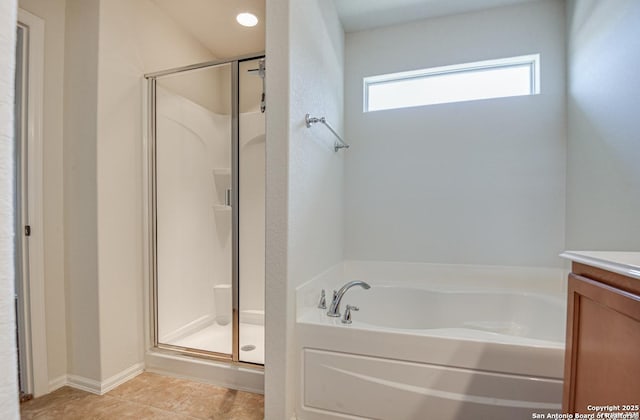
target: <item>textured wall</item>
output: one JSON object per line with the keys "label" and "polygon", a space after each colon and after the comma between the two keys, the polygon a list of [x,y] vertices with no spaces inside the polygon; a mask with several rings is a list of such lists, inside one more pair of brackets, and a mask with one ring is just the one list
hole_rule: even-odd
{"label": "textured wall", "polygon": [[[347,259],[500,265],[561,266],[558,256],[564,245],[566,141],[565,112],[564,7],[561,1],[549,0],[431,19],[366,31],[346,34],[345,111],[348,139],[353,143],[346,159],[345,184],[345,252]],[[483,100],[363,113],[363,77],[395,72],[530,54],[541,53],[541,95]]]}
{"label": "textured wall", "polygon": [[287,411],[293,405],[293,397],[288,395],[287,378],[288,355],[287,338],[292,328],[294,315],[292,309],[293,293],[289,293],[287,277],[287,229],[288,212],[287,207],[288,171],[289,81],[289,0],[273,0],[266,3],[266,19],[269,23],[266,29],[266,63],[267,67],[266,84],[268,103],[269,108],[266,114],[266,186],[266,229],[265,234],[267,246],[265,252],[265,360],[269,361],[265,365],[265,420],[288,420]]}
{"label": "textured wall", "polygon": [[638,138],[640,123],[638,116],[640,83],[637,70],[640,66],[640,4],[637,0],[618,0],[598,1],[576,0],[567,2],[568,56],[568,111],[569,125],[568,146],[567,249],[636,251],[640,250],[640,145]]}
{"label": "textured wall", "polygon": [[[334,151],[335,138],[327,128],[319,123],[307,129],[304,119],[306,112],[318,117],[325,116],[338,133],[344,133],[343,97],[344,85],[344,34],[332,2],[321,0],[291,1],[290,18],[290,67],[289,140],[288,243],[288,271],[289,291],[293,294],[295,288],[343,260],[344,159],[353,150]],[[299,365],[300,355],[290,349],[289,376],[290,391],[300,402]],[[289,322],[295,322],[295,311],[291,310]],[[295,342],[295,336],[288,342],[291,347]]]}
{"label": "textured wall", "polygon": [[344,167],[345,157],[353,150],[334,151],[335,136],[321,123],[307,128],[304,120],[306,112],[317,117],[324,116],[338,133],[344,133],[343,99],[344,47],[344,33],[331,2],[309,1],[292,2],[291,16],[290,129],[289,160],[290,167],[289,190],[289,234],[290,278],[298,286],[343,260],[343,229]]}
{"label": "textured wall", "polygon": [[0,67],[0,418],[10,420],[19,419],[16,351],[15,334],[13,244],[13,207],[12,203],[13,179],[13,111],[14,86],[16,2],[12,0],[0,2],[0,56],[2,60]]}
{"label": "textured wall", "polygon": [[295,354],[295,287],[342,260],[342,217],[344,153],[333,153],[333,136],[322,125],[307,129],[304,124],[305,112],[326,117],[339,131],[343,132],[343,71],[344,37],[333,3],[321,0],[267,1],[267,94],[269,110],[267,114],[267,186],[266,209],[267,216],[266,249],[266,357],[268,361],[265,367],[266,419],[289,419],[293,413],[299,386],[298,365],[299,354]]}

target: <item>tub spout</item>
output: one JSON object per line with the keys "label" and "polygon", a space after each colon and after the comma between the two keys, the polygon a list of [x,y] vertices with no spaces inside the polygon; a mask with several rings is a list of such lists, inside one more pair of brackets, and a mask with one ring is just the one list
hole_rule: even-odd
{"label": "tub spout", "polygon": [[329,309],[327,315],[331,317],[340,317],[340,303],[345,293],[351,288],[355,286],[359,286],[365,289],[370,289],[370,285],[363,281],[352,281],[345,284],[334,296]]}

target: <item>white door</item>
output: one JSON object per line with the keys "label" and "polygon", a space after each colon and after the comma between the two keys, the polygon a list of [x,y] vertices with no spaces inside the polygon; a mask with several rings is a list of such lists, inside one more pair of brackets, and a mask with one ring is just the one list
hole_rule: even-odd
{"label": "white door", "polygon": [[19,10],[17,26],[15,102],[14,166],[15,264],[16,313],[20,392],[22,397],[31,394],[38,396],[49,393],[47,359],[44,282],[43,202],[42,178],[43,162],[43,134],[42,127],[44,56],[44,20],[23,10]]}
{"label": "white door", "polygon": [[25,264],[24,259],[28,258],[27,241],[23,240],[22,232],[23,224],[27,222],[27,216],[24,211],[26,204],[23,199],[27,196],[22,192],[25,185],[26,161],[23,161],[25,143],[22,139],[25,137],[24,122],[25,107],[24,101],[26,82],[25,77],[25,44],[26,28],[18,24],[17,30],[16,55],[15,100],[14,105],[15,114],[14,147],[14,194],[13,198],[14,210],[15,244],[14,248],[15,292],[18,356],[18,365],[20,396],[22,401],[24,395],[29,393],[29,382],[27,374],[29,364],[26,358],[25,326],[26,322],[25,318],[24,279],[28,277],[28,263]]}

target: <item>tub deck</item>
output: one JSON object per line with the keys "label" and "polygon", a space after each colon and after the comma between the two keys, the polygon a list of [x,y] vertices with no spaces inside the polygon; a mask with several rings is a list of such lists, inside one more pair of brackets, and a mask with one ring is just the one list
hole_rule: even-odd
{"label": "tub deck", "polygon": [[[353,323],[345,326],[339,319],[326,316],[326,310],[308,306],[299,312],[296,325],[299,347],[302,356],[301,415],[304,420],[354,418],[399,419],[478,419],[507,420],[532,418],[532,413],[560,413],[561,406],[564,348],[563,302],[557,297],[538,294],[497,291],[474,296],[474,291],[457,290],[453,293],[372,283],[370,291],[352,290],[342,303],[357,304],[361,310],[353,313]],[[393,308],[400,303],[402,308]]]}

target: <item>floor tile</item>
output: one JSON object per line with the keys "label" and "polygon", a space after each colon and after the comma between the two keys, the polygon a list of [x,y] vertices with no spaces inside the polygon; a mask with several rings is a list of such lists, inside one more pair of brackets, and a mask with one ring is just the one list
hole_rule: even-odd
{"label": "floor tile", "polygon": [[264,416],[264,399],[262,395],[228,389],[201,383],[149,373],[144,373],[102,396],[98,396],[87,392],[65,387],[45,396],[21,404],[22,420],[108,420],[125,419],[192,420],[196,419],[229,420],[237,419],[248,420],[261,420]]}

